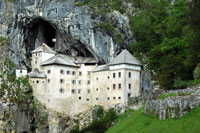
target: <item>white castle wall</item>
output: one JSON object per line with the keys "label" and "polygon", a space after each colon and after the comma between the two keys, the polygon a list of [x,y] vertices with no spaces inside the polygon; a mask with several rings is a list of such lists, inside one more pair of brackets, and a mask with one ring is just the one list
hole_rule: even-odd
{"label": "white castle wall", "polygon": [[[92,72],[98,65],[89,65],[79,64],[79,67],[66,66],[62,65],[54,65],[40,66],[44,60],[50,58],[54,55],[52,54],[34,53],[32,57],[32,69],[37,68],[47,76],[46,78],[30,78],[30,82],[33,88],[34,96],[42,103],[47,107],[57,111],[66,113],[70,115],[79,113],[87,110],[91,107],[95,105],[101,105],[105,108],[112,105],[118,104],[122,104],[126,105],[128,101],[129,97],[135,97],[139,96],[140,80],[140,73],[141,67],[139,66],[123,64],[110,66],[109,67],[110,70],[97,72]],[[37,64],[34,62],[37,61]]]}
{"label": "white castle wall", "polygon": [[25,69],[16,69],[16,76],[17,78],[22,77],[28,76],[27,75],[27,70]]}

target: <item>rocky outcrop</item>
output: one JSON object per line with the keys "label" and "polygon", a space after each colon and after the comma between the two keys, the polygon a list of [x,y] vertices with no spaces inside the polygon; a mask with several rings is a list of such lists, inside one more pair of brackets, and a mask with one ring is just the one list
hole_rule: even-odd
{"label": "rocky outcrop", "polygon": [[[17,65],[22,63],[28,65],[28,59],[32,50],[43,42],[45,42],[54,47],[57,52],[67,54],[72,54],[71,51],[73,49],[78,52],[78,55],[85,56],[93,56],[97,58],[100,62],[105,63],[109,62],[111,55],[110,56],[111,45],[114,44],[114,55],[118,54],[121,49],[121,45],[116,41],[112,39],[112,35],[106,32],[102,32],[96,29],[96,26],[101,23],[104,19],[101,15],[91,11],[87,6],[82,6],[78,7],[74,6],[74,0],[55,0],[49,1],[35,0],[23,1],[25,0],[14,1],[11,3],[6,2],[6,0],[2,0],[0,3],[0,15],[4,17],[0,17],[1,27],[1,31],[0,29],[1,36],[6,36],[6,31],[10,39],[10,48],[11,52],[10,57]],[[118,12],[114,11],[108,15],[108,19],[112,19],[115,26],[117,30],[122,36],[124,41],[122,46],[124,47],[134,40],[131,33],[129,29],[129,19]],[[54,44],[51,42],[54,37],[58,41]]]}
{"label": "rocky outcrop", "polygon": [[17,133],[26,132],[30,131],[30,127],[29,120],[26,115],[25,112],[22,111],[18,108],[16,106],[10,105],[9,104],[0,102],[0,132],[8,132],[15,131]]}
{"label": "rocky outcrop", "polygon": [[176,117],[176,118],[184,116],[187,113],[192,109],[200,105],[200,93],[199,89],[183,89],[185,90],[180,90],[170,91],[167,93],[164,94],[176,94],[181,93],[179,94],[189,93],[193,93],[192,95],[182,96],[174,96],[168,97],[162,100],[157,99],[153,100],[150,100],[146,101],[145,106],[145,113],[147,114],[151,114],[159,117],[159,119],[163,120],[168,118],[172,118]]}

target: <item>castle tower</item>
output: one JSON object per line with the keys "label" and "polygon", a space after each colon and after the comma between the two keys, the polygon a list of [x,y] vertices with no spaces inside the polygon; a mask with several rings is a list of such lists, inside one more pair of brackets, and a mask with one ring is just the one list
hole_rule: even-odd
{"label": "castle tower", "polygon": [[35,50],[31,52],[32,54],[32,58],[31,62],[32,70],[36,69],[36,67],[39,71],[43,71],[42,70],[41,64],[45,61],[54,56],[55,56],[56,52],[52,50],[49,46],[44,43],[39,47],[35,49]]}
{"label": "castle tower", "polygon": [[[124,50],[108,64],[110,70],[112,74],[113,80],[114,78],[112,85],[113,83],[113,88],[119,84],[117,83],[121,83],[122,84],[118,87],[120,88],[124,88],[123,90],[124,99],[123,97],[124,104],[127,104],[130,98],[133,97],[137,97],[139,96],[140,88],[140,78],[141,64],[133,55],[129,53],[129,51],[125,49],[126,50]],[[117,78],[117,77],[121,77],[122,78]]]}

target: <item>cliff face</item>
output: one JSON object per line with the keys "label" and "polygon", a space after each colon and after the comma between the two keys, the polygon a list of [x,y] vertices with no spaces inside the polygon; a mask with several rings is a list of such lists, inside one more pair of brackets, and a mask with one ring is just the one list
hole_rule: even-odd
{"label": "cliff face", "polygon": [[[70,55],[75,52],[82,56],[92,56],[97,58],[101,63],[105,63],[109,62],[112,52],[115,55],[119,53],[122,47],[126,47],[130,42],[134,40],[129,29],[129,21],[128,17],[121,15],[119,12],[115,11],[112,12],[107,15],[107,19],[112,19],[113,24],[123,37],[123,46],[113,39],[114,36],[109,32],[98,30],[98,27],[102,21],[106,21],[106,19],[101,15],[91,11],[87,6],[74,6],[74,0],[50,0],[46,1],[42,0],[14,0],[10,3],[5,0],[0,0],[0,16],[1,14],[0,23],[1,21],[0,34],[2,36],[8,36],[10,41],[10,47],[11,53],[9,54],[11,59],[17,64],[26,64],[28,67],[28,59],[30,56],[30,52],[36,47],[40,45],[44,42],[55,49],[57,52],[66,54]],[[52,42],[52,38],[56,38],[56,43]],[[114,50],[112,47],[113,44]]]}

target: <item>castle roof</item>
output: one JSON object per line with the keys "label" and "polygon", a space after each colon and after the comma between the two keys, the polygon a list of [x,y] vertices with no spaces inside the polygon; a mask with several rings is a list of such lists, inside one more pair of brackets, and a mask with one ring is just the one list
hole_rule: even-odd
{"label": "castle roof", "polygon": [[73,60],[74,63],[78,64],[91,63],[98,63],[98,62],[95,58],[91,57],[74,57]]}
{"label": "castle roof", "polygon": [[56,52],[49,47],[49,46],[44,43],[42,45],[38,47],[33,51],[30,53],[43,52],[56,54]]}
{"label": "castle roof", "polygon": [[62,55],[57,55],[55,56],[54,56],[51,58],[42,63],[42,66],[51,65],[63,65],[68,66],[79,67],[72,61],[71,57],[67,56],[66,55],[64,59]]}
{"label": "castle roof", "polygon": [[27,70],[27,68],[23,65],[18,66],[16,69],[19,70]]}
{"label": "castle roof", "polygon": [[31,78],[46,78],[46,75],[42,73],[30,73],[29,76]]}
{"label": "castle roof", "polygon": [[29,76],[31,78],[46,78],[46,75],[42,73],[36,68],[33,70],[34,71],[30,73]]}
{"label": "castle roof", "polygon": [[129,51],[125,49],[126,50],[124,50],[110,62],[108,65],[113,65],[122,64],[126,64],[137,65],[141,66],[142,65],[132,54],[131,55]]}
{"label": "castle roof", "polygon": [[109,70],[109,66],[107,65],[101,65],[99,66],[95,69],[92,71],[95,72],[105,71]]}

